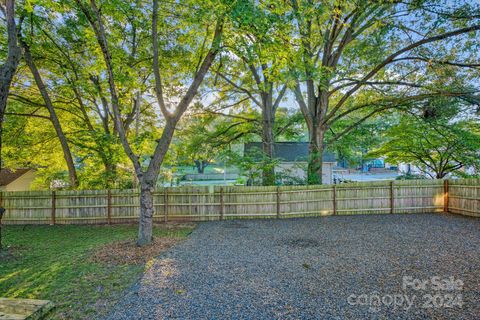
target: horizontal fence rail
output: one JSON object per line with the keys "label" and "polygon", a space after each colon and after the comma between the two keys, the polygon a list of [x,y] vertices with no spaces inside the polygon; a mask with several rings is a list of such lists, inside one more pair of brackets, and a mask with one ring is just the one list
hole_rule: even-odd
{"label": "horizontal fence rail", "polygon": [[[480,217],[480,178],[466,180],[433,180],[387,181],[314,186],[249,187],[239,186],[216,187],[210,186],[188,186],[156,189],[154,193],[154,222],[183,221],[205,221],[247,218],[266,218],[307,217],[333,215],[449,212],[465,215]],[[52,191],[2,192],[0,201],[6,212],[2,221],[6,224],[78,224],[123,223],[137,221],[139,214],[139,190],[77,190],[75,191]]]}

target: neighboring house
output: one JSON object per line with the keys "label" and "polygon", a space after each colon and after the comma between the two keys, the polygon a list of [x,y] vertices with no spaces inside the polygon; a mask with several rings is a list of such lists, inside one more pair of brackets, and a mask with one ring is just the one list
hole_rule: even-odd
{"label": "neighboring house", "polygon": [[[298,179],[306,180],[307,176],[308,155],[309,143],[305,142],[278,142],[274,144],[274,158],[279,159],[280,162],[276,168],[275,172],[281,176],[287,176]],[[333,169],[337,164],[334,153],[325,152],[323,155],[322,180],[323,184],[333,184]],[[262,142],[251,142],[244,145],[244,154],[255,154],[255,152],[262,149]]]}
{"label": "neighboring house", "polygon": [[31,169],[18,169],[14,170],[10,169],[0,169],[0,191],[27,191],[31,190],[31,185],[35,178],[36,177],[35,170]]}

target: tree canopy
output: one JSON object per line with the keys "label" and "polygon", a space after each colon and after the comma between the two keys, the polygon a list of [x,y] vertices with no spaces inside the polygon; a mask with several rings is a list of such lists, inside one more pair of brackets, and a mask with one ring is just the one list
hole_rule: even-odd
{"label": "tree canopy", "polygon": [[[70,188],[108,188],[140,187],[142,203],[139,244],[150,242],[153,210],[152,191],[157,185],[162,168],[183,165],[196,166],[200,173],[212,162],[235,158],[239,167],[255,168],[256,181],[265,185],[279,184],[273,147],[278,141],[303,141],[309,143],[308,184],[322,183],[322,156],[325,150],[335,151],[338,157],[358,162],[369,150],[392,161],[416,163],[432,176],[442,177],[463,167],[476,166],[479,103],[480,4],[463,1],[434,0],[376,1],[330,0],[326,1],[294,0],[281,1],[185,0],[173,2],[158,1],[80,0],[8,0],[1,6],[0,47],[0,97],[0,150],[3,167],[36,167],[38,172],[37,188],[49,188],[57,181]],[[249,159],[241,159],[231,154],[232,146],[251,141],[261,142],[263,165],[248,167]]]}

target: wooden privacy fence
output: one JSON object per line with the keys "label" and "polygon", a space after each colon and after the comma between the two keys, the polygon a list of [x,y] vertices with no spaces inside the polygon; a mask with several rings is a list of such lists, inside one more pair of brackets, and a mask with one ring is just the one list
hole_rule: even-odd
{"label": "wooden privacy fence", "polygon": [[[200,186],[161,188],[154,192],[155,221],[203,221],[245,218],[274,218],[383,213],[410,213],[449,212],[480,217],[480,179],[471,180],[432,180],[390,181],[314,186],[248,187],[230,186],[226,187]],[[132,222],[138,220],[139,210],[139,190],[80,190],[78,191],[49,191],[5,192],[1,193],[1,201],[6,210],[3,222],[7,224],[87,224]]]}

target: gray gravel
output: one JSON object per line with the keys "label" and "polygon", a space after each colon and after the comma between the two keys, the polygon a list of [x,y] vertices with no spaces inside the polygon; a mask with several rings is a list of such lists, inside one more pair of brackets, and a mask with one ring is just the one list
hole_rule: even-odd
{"label": "gray gravel", "polygon": [[[480,319],[480,219],[438,214],[410,214],[406,215],[382,215],[340,216],[304,219],[260,220],[243,220],[201,223],[186,241],[161,256],[146,272],[141,281],[130,289],[109,315],[107,319],[299,319]],[[452,277],[463,282],[462,288],[458,282],[455,290],[433,290],[431,279],[435,275],[442,280]],[[402,288],[403,276],[429,281],[426,289],[415,290],[410,287]],[[375,302],[375,297],[383,298],[383,303],[369,305],[364,301],[365,296]],[[405,295],[414,302],[407,311],[405,299]],[[431,297],[435,299],[427,309]],[[397,299],[395,307],[391,299]]]}

